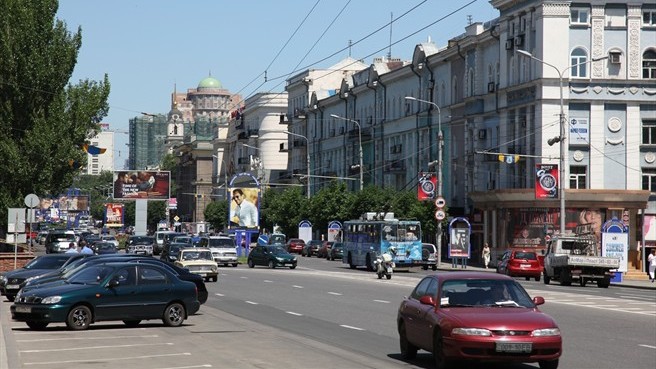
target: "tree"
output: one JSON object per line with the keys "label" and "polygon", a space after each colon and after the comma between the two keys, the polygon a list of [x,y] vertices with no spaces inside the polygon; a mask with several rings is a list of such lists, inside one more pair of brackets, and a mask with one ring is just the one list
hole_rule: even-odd
{"label": "tree", "polygon": [[303,218],[304,210],[307,206],[307,200],[299,188],[288,188],[282,191],[275,191],[273,190],[265,191],[260,208],[260,227],[273,230],[274,225],[280,226],[282,232],[289,235],[295,233],[298,228],[298,224]]}
{"label": "tree", "polygon": [[228,227],[226,226],[228,217],[228,201],[224,200],[220,200],[218,201],[213,201],[208,204],[204,211],[205,220],[213,226],[214,230],[224,230]]}
{"label": "tree", "polygon": [[107,114],[109,107],[107,103],[110,87],[107,74],[102,82],[82,80],[74,84],[69,84],[82,42],[81,28],[75,33],[68,32],[65,22],[55,19],[59,1],[53,0],[0,0],[0,8],[3,14],[0,18],[0,109],[0,155],[0,173],[4,173],[0,190],[0,233],[6,229],[7,207],[22,207],[24,197],[31,192],[41,196],[60,193],[72,183],[74,177],[79,173],[78,168],[86,164],[86,154],[80,147],[98,132],[100,122]]}

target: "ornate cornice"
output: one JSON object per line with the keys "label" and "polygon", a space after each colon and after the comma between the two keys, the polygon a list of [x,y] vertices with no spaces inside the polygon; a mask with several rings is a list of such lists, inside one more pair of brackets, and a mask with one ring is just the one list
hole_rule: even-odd
{"label": "ornate cornice", "polygon": [[570,7],[570,2],[551,2],[542,4],[542,17],[569,17]]}

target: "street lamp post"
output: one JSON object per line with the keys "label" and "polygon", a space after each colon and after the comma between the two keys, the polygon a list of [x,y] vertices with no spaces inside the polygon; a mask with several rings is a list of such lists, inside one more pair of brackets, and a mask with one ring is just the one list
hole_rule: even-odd
{"label": "street lamp post", "polygon": [[[563,69],[562,71],[557,67],[535,56],[529,52],[524,50],[518,49],[517,52],[522,55],[537,61],[554,69],[558,75],[559,81],[559,87],[560,109],[559,115],[560,133],[558,140],[560,147],[560,158],[559,163],[560,167],[559,182],[560,210],[560,232],[562,235],[565,231],[565,216],[566,212],[565,195],[565,175],[566,173],[565,168],[567,164],[567,159],[565,150],[566,148],[565,144],[567,136],[566,122],[564,112],[563,83],[563,77],[564,73],[573,67],[597,61],[603,60],[609,57],[593,58],[584,62],[571,65]],[[550,140],[549,144],[555,143],[556,141]]]}
{"label": "street lamp post", "polygon": [[[438,181],[437,196],[442,198],[443,194],[443,150],[444,140],[441,123],[441,111],[439,106],[435,103],[431,101],[419,99],[411,96],[406,96],[405,99],[422,103],[430,104],[436,108],[438,112],[438,177]],[[441,252],[442,240],[442,221],[438,221],[438,229],[437,246],[438,252]]]}
{"label": "street lamp post", "polygon": [[307,198],[310,199],[310,187],[311,189],[310,180],[310,156],[309,151],[310,149],[309,144],[309,140],[306,136],[287,131],[284,131],[284,133],[293,136],[301,137],[301,138],[305,139],[307,144],[306,149],[306,154],[307,176]]}
{"label": "street lamp post", "polygon": [[352,122],[356,125],[358,129],[359,147],[359,152],[360,186],[360,191],[362,191],[364,183],[363,174],[363,152],[362,143],[361,126],[359,122],[355,120],[339,116],[339,115],[333,114],[329,115],[334,118],[347,121]]}
{"label": "street lamp post", "polygon": [[[228,186],[227,171],[226,162],[225,162],[222,157],[221,160],[223,165],[224,177],[224,185],[226,194],[225,195],[226,201],[228,198]],[[219,157],[218,156],[213,154],[212,157],[217,159],[218,161]]]}

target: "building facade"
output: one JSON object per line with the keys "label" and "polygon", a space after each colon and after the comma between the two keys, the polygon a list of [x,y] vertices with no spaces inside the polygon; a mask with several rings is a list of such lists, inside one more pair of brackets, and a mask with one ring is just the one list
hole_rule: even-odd
{"label": "building facade", "polygon": [[90,145],[105,149],[105,152],[101,154],[89,154],[85,174],[92,175],[98,175],[103,171],[114,171],[114,132],[110,131],[110,125],[106,123],[100,123],[101,131],[94,137],[90,139]]}

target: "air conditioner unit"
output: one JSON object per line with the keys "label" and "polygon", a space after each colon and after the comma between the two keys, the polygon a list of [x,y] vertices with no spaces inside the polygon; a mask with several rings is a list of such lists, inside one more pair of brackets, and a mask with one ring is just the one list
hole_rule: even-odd
{"label": "air conditioner unit", "polygon": [[524,42],[524,35],[520,35],[514,38],[514,45],[520,47],[518,46],[522,46]]}
{"label": "air conditioner unit", "polygon": [[621,62],[621,52],[617,51],[613,51],[609,52],[609,62],[612,64],[620,64]]}
{"label": "air conditioner unit", "polygon": [[486,139],[486,130],[484,129],[480,129],[478,132],[478,138],[482,140]]}
{"label": "air conditioner unit", "polygon": [[495,82],[489,82],[487,88],[488,93],[493,93],[495,90]]}
{"label": "air conditioner unit", "polygon": [[511,39],[509,40],[507,40],[505,44],[505,49],[508,50],[512,50],[513,48],[513,40]]}

